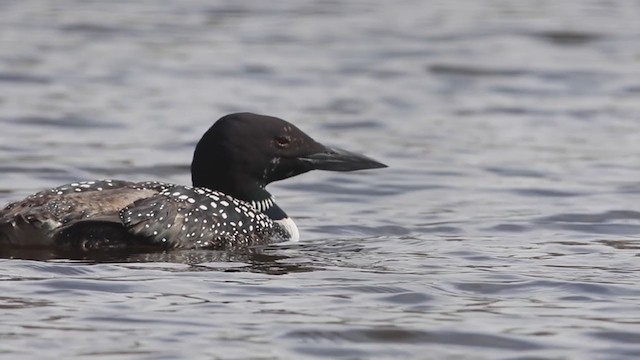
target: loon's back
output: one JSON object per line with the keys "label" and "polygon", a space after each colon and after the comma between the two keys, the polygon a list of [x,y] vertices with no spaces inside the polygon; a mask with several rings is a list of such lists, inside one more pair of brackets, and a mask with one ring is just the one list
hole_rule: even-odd
{"label": "loon's back", "polygon": [[207,189],[155,182],[144,182],[138,183],[114,180],[102,180],[69,184],[37,193],[21,201],[10,204],[0,212],[0,245],[32,247],[50,246],[86,249],[105,248],[141,247],[228,249],[266,243],[278,236],[286,235],[265,215],[256,211],[247,203],[218,192]]}

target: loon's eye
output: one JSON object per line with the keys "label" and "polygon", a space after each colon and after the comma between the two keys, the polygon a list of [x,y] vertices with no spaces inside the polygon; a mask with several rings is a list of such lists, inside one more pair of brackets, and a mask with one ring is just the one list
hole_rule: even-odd
{"label": "loon's eye", "polygon": [[289,137],[287,136],[280,136],[276,138],[275,141],[278,147],[283,148],[288,147],[291,141]]}

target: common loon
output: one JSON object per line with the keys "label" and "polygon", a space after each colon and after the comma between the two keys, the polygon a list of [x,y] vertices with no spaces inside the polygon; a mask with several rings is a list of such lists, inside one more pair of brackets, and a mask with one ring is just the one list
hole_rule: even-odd
{"label": "common loon", "polygon": [[51,247],[81,250],[139,248],[233,249],[273,242],[299,239],[298,227],[275,202],[265,186],[270,183],[314,170],[347,171],[387,167],[381,163],[362,155],[322,145],[290,123],[279,118],[251,113],[236,113],[224,116],[212,125],[197,144],[191,166],[193,187],[159,182],[133,182],[117,180],[101,180],[73,183],[39,192],[24,199],[10,204],[0,211],[0,246],[17,247]]}

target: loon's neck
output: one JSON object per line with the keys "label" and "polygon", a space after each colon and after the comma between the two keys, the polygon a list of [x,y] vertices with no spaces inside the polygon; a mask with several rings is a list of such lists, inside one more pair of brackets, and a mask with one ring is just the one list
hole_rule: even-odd
{"label": "loon's neck", "polygon": [[263,213],[273,220],[279,220],[288,216],[275,202],[272,196],[268,196],[270,197],[264,199],[258,200],[251,200],[250,203],[254,209],[259,212]]}
{"label": "loon's neck", "polygon": [[[298,228],[295,223],[275,202],[270,193],[268,198],[260,200],[255,200],[249,201],[253,208],[269,217],[284,234],[285,234],[289,241],[298,242],[300,237]],[[269,193],[265,189],[265,193]]]}

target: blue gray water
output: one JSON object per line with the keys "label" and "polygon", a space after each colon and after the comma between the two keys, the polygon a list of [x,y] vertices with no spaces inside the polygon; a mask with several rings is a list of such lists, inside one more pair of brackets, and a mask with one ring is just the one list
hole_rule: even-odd
{"label": "blue gray water", "polygon": [[91,258],[57,259],[45,252],[7,254],[0,261],[0,357],[14,359],[49,358],[144,359],[408,358],[425,359],[615,359],[640,357],[640,4],[636,1],[292,1],[117,1],[0,1],[0,203],[5,203],[50,186],[92,178],[147,179],[189,183],[188,166],[196,140],[216,118],[233,111],[253,111],[286,118],[322,142],[363,152],[390,165],[388,169],[346,174],[313,172],[269,187],[281,206],[299,223],[303,241],[236,254],[197,251],[156,254],[119,254]]}

